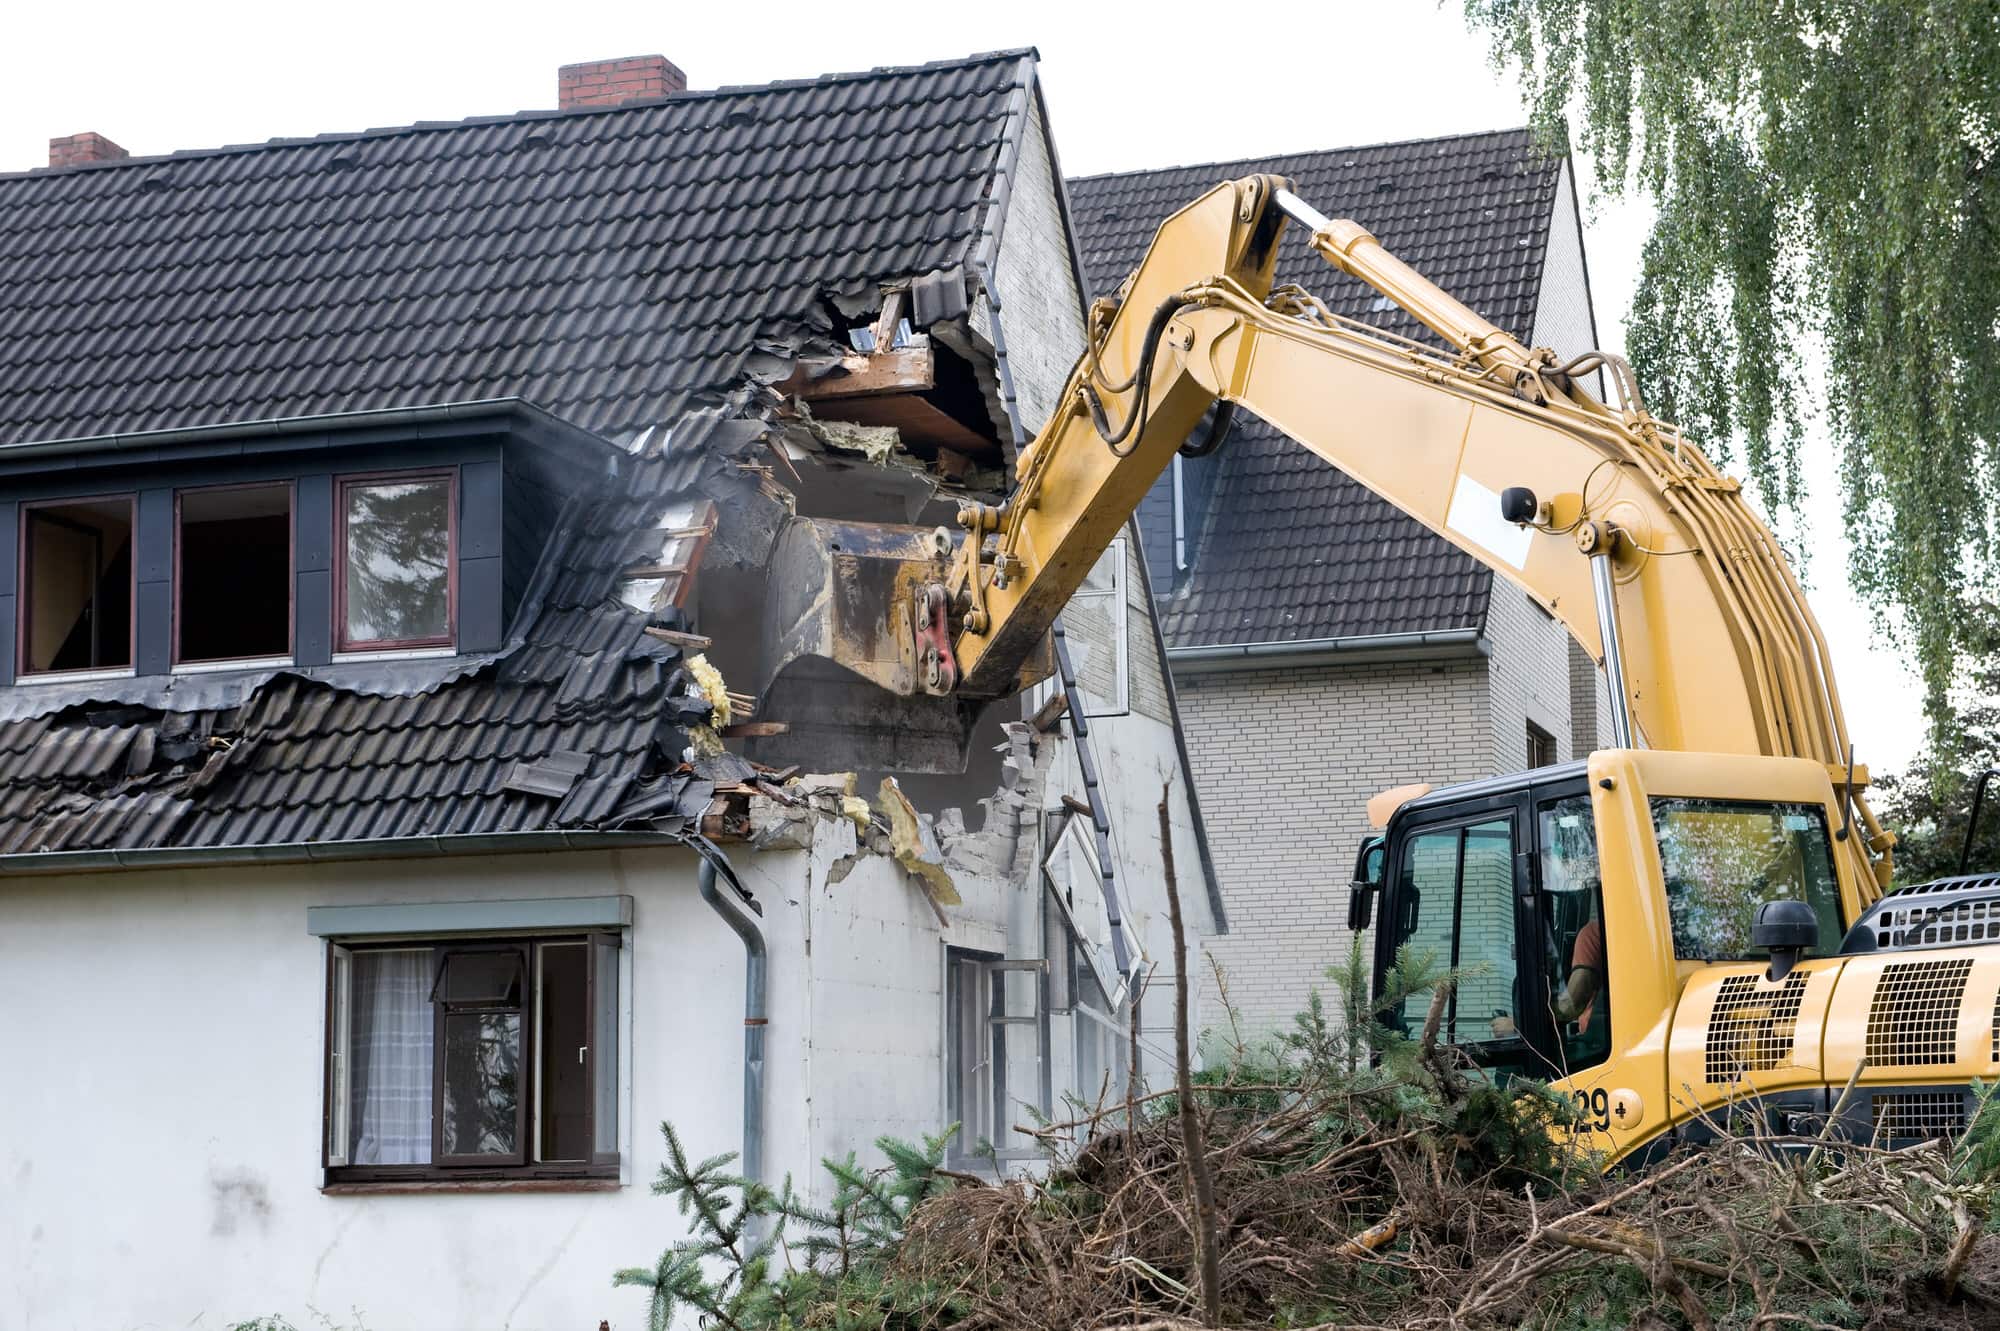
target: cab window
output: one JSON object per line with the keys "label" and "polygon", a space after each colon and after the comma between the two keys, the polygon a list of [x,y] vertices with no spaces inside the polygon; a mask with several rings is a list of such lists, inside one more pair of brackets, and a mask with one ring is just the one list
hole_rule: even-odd
{"label": "cab window", "polygon": [[1651,800],[1676,958],[1709,961],[1750,959],[1751,927],[1759,905],[1778,898],[1802,900],[1810,904],[1819,920],[1819,937],[1812,951],[1823,956],[1837,951],[1841,933],[1838,889],[1824,809],[1819,805],[1662,797]]}
{"label": "cab window", "polygon": [[[1449,1002],[1442,1039],[1449,1043],[1474,1044],[1515,1036],[1516,929],[1513,896],[1513,819],[1504,817],[1484,823],[1416,832],[1403,845],[1397,938],[1415,953],[1428,953],[1435,966],[1460,972],[1459,982]],[[1408,997],[1401,1015],[1406,1029],[1418,1030],[1427,1013],[1432,996],[1427,991]]]}
{"label": "cab window", "polygon": [[1543,936],[1541,949],[1551,1028],[1555,1031],[1563,1075],[1603,1062],[1610,1045],[1610,1011],[1601,878],[1591,801],[1586,793],[1542,803],[1538,809],[1538,874]]}

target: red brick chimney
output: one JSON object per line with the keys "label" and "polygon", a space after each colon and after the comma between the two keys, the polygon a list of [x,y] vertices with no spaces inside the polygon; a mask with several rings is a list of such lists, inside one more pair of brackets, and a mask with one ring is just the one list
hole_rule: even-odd
{"label": "red brick chimney", "polygon": [[592,107],[615,106],[631,101],[661,97],[686,90],[686,75],[664,56],[656,54],[566,65],[558,70],[559,107],[564,110]]}
{"label": "red brick chimney", "polygon": [[49,142],[49,166],[53,168],[66,167],[88,163],[120,160],[130,156],[126,150],[101,134],[93,132],[85,132],[64,137],[52,138]]}

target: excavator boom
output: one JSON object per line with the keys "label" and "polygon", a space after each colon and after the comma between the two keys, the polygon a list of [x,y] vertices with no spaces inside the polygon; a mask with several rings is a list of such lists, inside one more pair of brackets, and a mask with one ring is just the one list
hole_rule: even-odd
{"label": "excavator boom", "polygon": [[[1616,746],[1812,759],[1851,800],[1860,833],[1842,839],[1864,902],[1889,881],[1891,840],[1859,797],[1867,772],[1854,767],[1827,646],[1781,548],[1736,484],[1672,427],[1649,416],[1623,361],[1599,352],[1565,365],[1492,325],[1391,255],[1360,225],[1321,217],[1276,177],[1255,176],[1219,185],[1166,220],[1117,297],[1093,308],[1089,338],[1050,421],[1016,459],[1013,493],[1001,506],[966,505],[957,552],[889,579],[911,603],[873,622],[907,642],[909,691],[973,702],[1009,695],[1071,595],[1214,402],[1247,408],[1518,585],[1550,611],[1607,670]],[[1278,238],[1291,222],[1309,227],[1313,247],[1334,269],[1365,282],[1436,333],[1444,350],[1336,316],[1307,291],[1273,287]],[[898,653],[855,632],[818,635],[837,664],[896,658]],[[1601,367],[1613,378],[1617,402],[1601,403],[1581,388],[1581,376]],[[951,632],[924,618],[923,605],[944,608]]]}

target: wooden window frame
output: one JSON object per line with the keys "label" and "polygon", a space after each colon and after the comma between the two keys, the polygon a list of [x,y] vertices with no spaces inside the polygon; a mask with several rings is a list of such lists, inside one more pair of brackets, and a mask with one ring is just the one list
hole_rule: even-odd
{"label": "wooden window frame", "polygon": [[[139,651],[138,634],[138,494],[133,491],[117,491],[100,494],[61,497],[22,502],[17,511],[15,673],[17,681],[30,682],[118,672],[136,672]],[[75,506],[123,499],[127,505],[132,553],[129,564],[128,621],[128,660],[123,666],[91,666],[57,670],[34,670],[29,667],[32,577],[30,530],[32,514],[37,510]]]}
{"label": "wooden window frame", "polygon": [[[322,1049],[323,1093],[320,1140],[323,1187],[333,1190],[350,1184],[427,1185],[600,1181],[620,1179],[621,1153],[596,1150],[598,1072],[607,1065],[601,1049],[588,1060],[584,1100],[586,1137],[593,1145],[586,1160],[538,1161],[539,1142],[534,1139],[540,1084],[535,1016],[541,999],[538,951],[543,944],[586,944],[586,1025],[594,1033],[599,998],[617,999],[616,975],[610,996],[599,995],[598,948],[608,947],[615,967],[625,944],[620,931],[586,929],[524,935],[425,936],[408,938],[330,939],[327,952],[324,1037]],[[431,993],[436,994],[448,954],[483,951],[515,951],[523,958],[521,1003],[521,1093],[517,1107],[518,1163],[486,1155],[443,1156],[444,1021],[448,1015],[488,1010],[492,1005],[471,1004],[452,1009],[442,1001],[433,1001],[431,1161],[419,1165],[355,1165],[335,1156],[335,1127],[351,1131],[347,1110],[334,1099],[351,1085],[351,1049],[336,1049],[336,1040],[351,1033],[351,1004],[338,991],[344,957],[350,982],[353,957],[369,951],[430,950]],[[613,1047],[609,1069],[617,1077],[620,1049]],[[336,1054],[343,1066],[336,1075]]]}
{"label": "wooden window frame", "polygon": [[[345,474],[333,478],[334,520],[333,577],[334,651],[338,654],[405,651],[455,647],[458,621],[459,469],[455,467]],[[416,483],[441,480],[447,484],[446,631],[442,636],[405,639],[350,639],[347,611],[347,492],[354,486]]]}
{"label": "wooden window frame", "polygon": [[[234,663],[294,659],[296,655],[297,629],[296,583],[297,579],[297,486],[295,481],[281,480],[186,486],[174,490],[174,508],[171,619],[171,664],[208,667]],[[286,580],[286,644],[282,653],[246,656],[188,659],[183,655],[181,642],[182,608],[186,587],[183,571],[183,499],[190,494],[206,494],[240,490],[268,490],[283,488],[286,494],[288,528]]]}

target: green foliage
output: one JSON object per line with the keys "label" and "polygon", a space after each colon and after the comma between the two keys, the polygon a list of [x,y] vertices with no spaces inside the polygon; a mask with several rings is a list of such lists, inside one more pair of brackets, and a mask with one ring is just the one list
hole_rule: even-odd
{"label": "green foliage", "polygon": [[[1964,843],[1976,777],[1980,771],[2000,765],[2000,673],[2000,614],[1993,605],[1982,605],[1971,618],[1967,634],[1975,663],[1968,673],[1967,702],[1959,709],[1956,728],[1947,736],[1933,738],[1905,772],[1880,779],[1882,818],[1898,837],[1895,854],[1898,883],[1906,885],[1956,873]],[[1971,871],[2000,871],[2000,777],[1990,787],[1967,867]]]}
{"label": "green foliage", "polygon": [[692,1162],[671,1123],[660,1127],[668,1153],[652,1191],[673,1198],[681,1215],[690,1219],[690,1236],[666,1248],[653,1265],[616,1271],[612,1283],[651,1290],[647,1322],[651,1331],[666,1331],[680,1310],[693,1310],[702,1325],[749,1331],[811,1325],[842,1331],[881,1330],[899,1307],[949,1309],[947,1294],[898,1275],[891,1262],[914,1208],[953,1185],[940,1170],[955,1127],[914,1145],[886,1136],[875,1143],[888,1162],[876,1170],[861,1167],[854,1156],[821,1162],[835,1185],[829,1205],[816,1208],[794,1192],[789,1177],[776,1191],[730,1171],[734,1153]]}
{"label": "green foliage", "polygon": [[1928,4],[1750,3],[1707,0],[1466,0],[1467,17],[1490,34],[1497,59],[1521,72],[1533,119],[1546,144],[1562,146],[1570,119],[1606,190],[1645,192],[1659,209],[1644,255],[1627,348],[1658,409],[1725,460],[1737,446],[1768,503],[1795,516],[1802,492],[1800,348],[1824,348],[1825,396],[1855,553],[1848,573],[1859,590],[1907,617],[1937,735],[1948,734],[1954,664],[1966,646],[1964,609],[1994,587],[2000,400],[2000,29],[1991,0],[1929,0]]}

